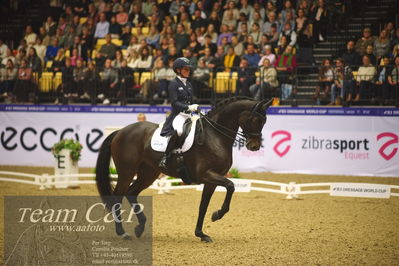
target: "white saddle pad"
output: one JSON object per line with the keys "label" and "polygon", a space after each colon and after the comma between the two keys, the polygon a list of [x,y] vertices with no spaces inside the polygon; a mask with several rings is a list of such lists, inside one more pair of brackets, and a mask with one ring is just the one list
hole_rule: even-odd
{"label": "white saddle pad", "polygon": [[[165,152],[170,137],[164,137],[160,135],[162,128],[164,123],[161,123],[154,133],[151,140],[151,147],[154,151],[161,152]],[[195,133],[196,123],[199,118],[199,116],[192,116],[191,119],[192,120],[191,129],[187,137],[186,138],[184,143],[180,149],[177,149],[173,151],[175,152],[185,152],[189,150],[192,147],[194,140]]]}

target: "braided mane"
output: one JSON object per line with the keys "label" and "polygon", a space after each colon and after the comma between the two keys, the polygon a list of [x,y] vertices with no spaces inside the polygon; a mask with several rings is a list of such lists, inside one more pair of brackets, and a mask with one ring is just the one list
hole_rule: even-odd
{"label": "braided mane", "polygon": [[255,101],[254,99],[249,97],[243,96],[234,96],[236,97],[232,97],[225,99],[224,99],[216,103],[212,108],[207,114],[207,116],[211,117],[220,111],[227,105],[231,103],[243,100],[246,100]]}

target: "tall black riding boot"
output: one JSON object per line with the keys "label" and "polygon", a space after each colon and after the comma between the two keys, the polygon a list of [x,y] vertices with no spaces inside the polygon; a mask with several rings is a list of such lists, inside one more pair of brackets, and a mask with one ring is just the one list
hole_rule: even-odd
{"label": "tall black riding boot", "polygon": [[174,150],[177,143],[178,137],[177,131],[174,131],[173,135],[171,136],[164,154],[160,161],[158,166],[162,169],[167,170],[167,161],[171,155],[173,150]]}

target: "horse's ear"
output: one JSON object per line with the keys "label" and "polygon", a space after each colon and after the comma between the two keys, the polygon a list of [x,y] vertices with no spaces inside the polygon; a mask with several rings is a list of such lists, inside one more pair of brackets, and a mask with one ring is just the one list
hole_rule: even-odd
{"label": "horse's ear", "polygon": [[261,103],[261,105],[264,110],[266,110],[271,106],[273,102],[273,98],[269,100],[263,100]]}

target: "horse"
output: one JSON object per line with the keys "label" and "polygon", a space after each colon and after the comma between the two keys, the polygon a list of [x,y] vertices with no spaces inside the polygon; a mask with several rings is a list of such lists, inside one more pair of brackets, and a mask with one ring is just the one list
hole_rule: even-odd
{"label": "horse", "polygon": [[[211,198],[217,186],[222,186],[226,188],[226,193],[224,201],[220,209],[214,212],[211,217],[212,222],[219,220],[229,211],[231,199],[235,189],[232,181],[225,177],[232,165],[232,149],[237,137],[245,140],[245,145],[248,150],[255,151],[260,149],[262,140],[262,129],[266,122],[266,111],[272,101],[257,101],[251,98],[243,97],[233,97],[221,101],[217,104],[205,115],[201,115],[197,124],[200,133],[196,133],[196,140],[191,148],[182,155],[191,180],[197,184],[204,184],[195,231],[195,236],[199,237],[203,242],[213,242],[212,238],[203,232],[203,222]],[[157,167],[163,153],[154,151],[150,144],[152,136],[158,125],[150,122],[137,122],[112,133],[104,141],[100,149],[96,166],[96,182],[100,195],[109,210],[113,212],[114,217],[120,217],[120,211],[116,208],[111,208],[112,204],[120,203],[125,195],[133,206],[138,206],[137,198],[141,191],[149,187],[158,177],[161,172],[170,176],[178,176],[177,168],[176,155],[168,159],[168,167],[165,172]],[[134,230],[136,237],[140,237],[144,231],[146,220],[144,212],[135,212],[139,223]],[[110,157],[112,156],[118,175],[117,183],[114,189],[111,185],[109,173]],[[125,239],[131,239],[130,235],[126,233],[122,225],[121,219],[115,219],[115,226],[116,234]],[[137,173],[137,178],[132,182]],[[240,126],[242,131],[238,132]]]}

